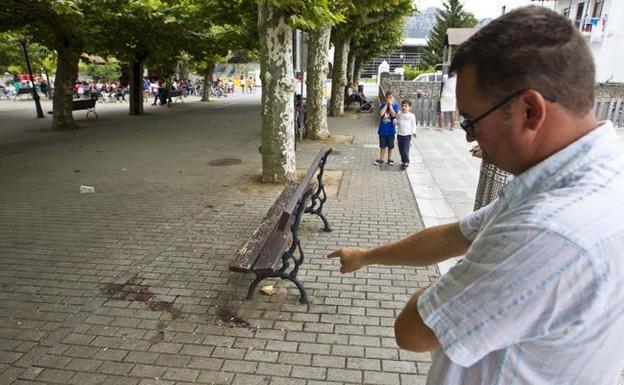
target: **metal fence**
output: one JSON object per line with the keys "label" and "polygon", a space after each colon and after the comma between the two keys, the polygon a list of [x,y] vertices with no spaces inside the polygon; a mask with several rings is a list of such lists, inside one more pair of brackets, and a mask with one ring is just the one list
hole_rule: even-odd
{"label": "metal fence", "polygon": [[[624,100],[621,98],[612,98],[610,99],[597,99],[594,106],[595,113],[599,121],[606,120],[612,121],[615,127],[624,127]],[[412,111],[416,117],[416,121],[419,126],[436,126],[438,123],[438,108],[437,104],[439,99],[423,97],[419,98],[413,96],[412,101]]]}
{"label": "metal fence", "polygon": [[594,106],[594,110],[598,120],[609,120],[613,122],[614,126],[619,127],[624,127],[624,103],[622,98],[613,98],[609,99],[597,99]]}

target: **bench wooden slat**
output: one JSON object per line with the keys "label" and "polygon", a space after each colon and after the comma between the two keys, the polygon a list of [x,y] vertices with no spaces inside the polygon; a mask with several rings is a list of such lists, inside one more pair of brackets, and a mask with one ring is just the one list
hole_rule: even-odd
{"label": "bench wooden slat", "polygon": [[282,256],[286,250],[290,247],[292,240],[291,231],[282,231],[276,228],[275,228],[268,239],[265,246],[261,251],[256,261],[253,266],[253,271],[262,275],[269,275],[278,270],[281,265]]}
{"label": "bench wooden slat", "polygon": [[[280,229],[279,226],[275,228],[274,232],[270,236],[253,266],[252,270],[263,275],[267,275],[276,272],[281,265],[281,257],[286,250],[292,245],[292,234],[291,227],[297,214],[293,212],[288,218],[285,229]],[[308,204],[312,187],[310,184],[304,194],[308,194],[307,199],[303,200],[301,204],[305,207]],[[296,210],[297,206],[293,209]]]}
{"label": "bench wooden slat", "polygon": [[96,101],[95,99],[79,99],[77,100],[73,100],[72,103],[72,110],[79,110],[90,109],[95,107]]}
{"label": "bench wooden slat", "polygon": [[275,202],[261,221],[260,225],[256,228],[251,236],[239,250],[229,266],[230,271],[245,272],[251,271],[250,270],[267,241],[272,234],[289,200],[291,199],[297,188],[297,184],[288,182]]}
{"label": "bench wooden slat", "polygon": [[324,150],[319,150],[319,151],[309,168],[306,174],[302,180],[299,184],[294,196],[295,198],[291,200],[285,208],[283,213],[280,219],[279,228],[282,231],[286,229],[286,225],[289,219],[294,213],[295,207],[298,201],[303,195],[308,188],[313,177],[317,173],[318,166],[326,151]]}

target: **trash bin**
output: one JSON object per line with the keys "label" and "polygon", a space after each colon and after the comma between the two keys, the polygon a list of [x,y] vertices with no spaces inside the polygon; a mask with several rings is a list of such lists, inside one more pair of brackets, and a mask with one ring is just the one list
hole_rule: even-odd
{"label": "trash bin", "polygon": [[475,211],[484,206],[490,203],[497,198],[501,190],[507,183],[510,178],[510,174],[489,163],[482,161],[480,169],[479,181],[475,198],[475,202],[474,209]]}

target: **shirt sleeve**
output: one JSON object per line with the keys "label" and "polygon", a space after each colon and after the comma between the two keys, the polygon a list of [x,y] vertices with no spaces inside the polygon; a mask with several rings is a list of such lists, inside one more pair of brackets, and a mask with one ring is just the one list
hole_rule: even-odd
{"label": "shirt sleeve", "polygon": [[494,209],[494,206],[497,204],[498,200],[496,200],[476,211],[459,221],[460,231],[464,237],[470,241],[474,241],[476,236],[484,223]]}
{"label": "shirt sleeve", "polygon": [[516,344],[556,333],[565,334],[573,324],[581,323],[590,318],[590,306],[594,301],[601,281],[591,260],[578,246],[562,236],[542,228],[523,226],[509,227],[496,225],[491,227],[472,244],[464,259],[423,293],[418,301],[418,310],[425,324],[433,330],[445,354],[455,363],[464,367],[469,367],[491,352]]}
{"label": "shirt sleeve", "polygon": [[416,122],[415,115],[412,113],[410,117],[411,119],[412,129],[411,134],[415,134],[416,132]]}

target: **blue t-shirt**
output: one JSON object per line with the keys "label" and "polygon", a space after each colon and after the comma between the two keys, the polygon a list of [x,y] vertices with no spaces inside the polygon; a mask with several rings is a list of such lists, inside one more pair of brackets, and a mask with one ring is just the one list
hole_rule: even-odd
{"label": "blue t-shirt", "polygon": [[[378,135],[385,135],[387,136],[396,134],[396,129],[394,123],[396,116],[391,116],[388,110],[385,115],[381,117],[378,130]],[[401,110],[399,106],[396,102],[393,102],[392,105],[393,110],[397,113]],[[384,108],[386,104],[382,103],[380,106],[380,111]]]}

